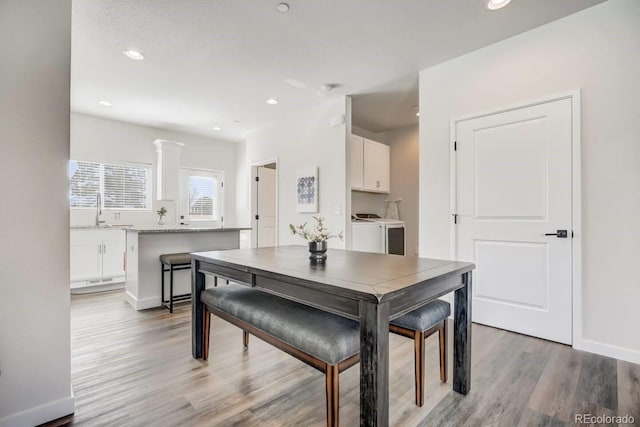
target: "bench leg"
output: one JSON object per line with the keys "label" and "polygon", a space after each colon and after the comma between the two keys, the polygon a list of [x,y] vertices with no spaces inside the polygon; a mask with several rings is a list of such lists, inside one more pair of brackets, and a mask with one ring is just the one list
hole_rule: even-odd
{"label": "bench leg", "polygon": [[415,331],[414,340],[415,386],[415,390],[416,406],[422,407],[424,403],[424,393],[425,371],[425,333],[421,331]]}
{"label": "bench leg", "polygon": [[210,330],[211,314],[203,303],[203,317],[202,338],[201,336],[202,342],[202,357],[205,361],[208,359],[210,339]]}
{"label": "bench leg", "polygon": [[439,331],[439,337],[440,359],[440,377],[442,382],[447,382],[447,346],[448,324],[447,319],[442,320],[442,327]]}
{"label": "bench leg", "polygon": [[338,427],[339,423],[339,372],[338,365],[326,365],[326,397],[327,419],[327,427]]}
{"label": "bench leg", "polygon": [[249,332],[245,331],[243,331],[243,343],[244,347],[248,347],[249,343]]}

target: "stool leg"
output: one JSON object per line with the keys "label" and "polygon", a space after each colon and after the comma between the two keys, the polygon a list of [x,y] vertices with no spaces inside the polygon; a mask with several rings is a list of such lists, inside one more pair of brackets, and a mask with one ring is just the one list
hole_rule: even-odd
{"label": "stool leg", "polygon": [[243,331],[243,343],[244,347],[248,347],[249,343],[249,333],[247,331]]}
{"label": "stool leg", "polygon": [[338,365],[326,365],[326,397],[327,419],[327,427],[339,427],[339,372]]}
{"label": "stool leg", "polygon": [[442,327],[439,331],[439,336],[440,358],[440,377],[442,382],[447,382],[447,344],[448,326],[447,319],[444,318]]}
{"label": "stool leg", "polygon": [[414,340],[415,378],[416,406],[422,407],[424,403],[424,388],[425,374],[424,370],[425,366],[425,337],[424,332],[419,331],[415,331]]}
{"label": "stool leg", "polygon": [[173,290],[174,278],[174,274],[173,265],[171,265],[170,268],[170,285],[169,304],[169,309],[170,313],[173,313],[173,294],[174,294]]}
{"label": "stool leg", "polygon": [[164,265],[161,261],[161,305],[164,304],[165,300],[165,291],[164,293],[165,287],[165,272]]}

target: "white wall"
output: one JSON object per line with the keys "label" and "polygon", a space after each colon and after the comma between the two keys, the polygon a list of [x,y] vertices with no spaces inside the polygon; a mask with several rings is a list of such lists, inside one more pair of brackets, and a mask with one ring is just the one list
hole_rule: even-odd
{"label": "white wall", "polygon": [[449,119],[578,88],[582,91],[583,308],[582,331],[584,342],[573,345],[640,363],[640,335],[636,327],[640,324],[640,281],[632,268],[637,263],[640,250],[640,146],[638,140],[640,133],[640,2],[636,0],[610,0],[610,1],[435,67],[420,72],[420,254],[429,257],[449,257]]}
{"label": "white wall", "polygon": [[0,145],[2,196],[0,217],[0,426],[33,426],[71,413],[75,410],[70,381],[69,249],[67,181],[66,174],[69,150],[69,108],[71,0],[44,2],[37,0],[3,0],[0,5]]}
{"label": "white wall", "polygon": [[[330,124],[332,117],[345,115],[346,99],[342,97],[335,99],[329,99],[322,106],[290,117],[285,121],[252,133],[247,138],[247,164],[278,158],[278,245],[297,244],[305,244],[301,237],[290,235],[289,223],[300,224],[311,219],[314,214],[296,214],[296,185],[297,169],[316,165],[319,169],[319,215],[326,217],[326,225],[329,230],[336,233],[345,229],[347,217],[345,213],[346,199],[346,134],[345,123],[334,127]],[[330,247],[343,248],[345,243],[333,238],[329,243]],[[340,214],[336,214],[336,209],[340,209]]]}
{"label": "white wall", "polygon": [[396,129],[379,134],[390,148],[391,192],[387,197],[391,199],[403,199],[398,205],[401,220],[405,220],[406,242],[406,255],[412,255],[417,254],[419,235],[419,178],[419,129],[417,125]]}
{"label": "white wall", "polygon": [[[225,191],[224,210],[225,226],[235,226],[236,214],[236,152],[238,148],[236,143],[212,139],[196,135],[159,129],[81,114],[73,113],[71,117],[71,159],[76,160],[107,162],[136,162],[153,164],[153,210],[146,212],[132,212],[113,210],[103,210],[103,219],[112,224],[125,224],[148,225],[155,224],[157,219],[156,210],[163,206],[168,209],[167,224],[175,224],[177,219],[176,205],[174,201],[155,201],[156,170],[156,161],[155,146],[151,143],[156,139],[165,139],[185,143],[180,155],[181,167],[221,170],[225,170]],[[95,219],[95,210],[71,209],[71,225],[91,224]],[[114,212],[120,212],[120,221],[114,219]]]}

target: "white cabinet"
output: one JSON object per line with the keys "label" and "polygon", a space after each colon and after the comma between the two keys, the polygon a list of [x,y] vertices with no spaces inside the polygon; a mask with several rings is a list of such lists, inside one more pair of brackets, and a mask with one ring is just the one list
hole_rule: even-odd
{"label": "white cabinet", "polygon": [[352,189],[371,192],[389,193],[390,189],[390,147],[386,145],[364,138],[355,135],[351,135],[351,185]]}
{"label": "white cabinet", "polygon": [[385,253],[385,244],[384,227],[381,223],[365,222],[352,222],[352,240],[351,249],[355,251],[381,253]]}
{"label": "white cabinet", "polygon": [[350,161],[351,169],[351,188],[356,189],[362,190],[363,188],[363,138],[355,135],[351,135],[351,157]]}
{"label": "white cabinet", "polygon": [[108,230],[86,229],[88,230],[71,230],[70,239],[70,276],[72,289],[82,287],[125,282],[125,231],[120,229]]}
{"label": "white cabinet", "polygon": [[156,147],[157,165],[156,184],[157,182],[156,193],[156,200],[177,200],[179,195],[178,181],[179,179],[180,153],[181,147],[186,145],[182,143],[164,140],[157,140],[153,142]]}

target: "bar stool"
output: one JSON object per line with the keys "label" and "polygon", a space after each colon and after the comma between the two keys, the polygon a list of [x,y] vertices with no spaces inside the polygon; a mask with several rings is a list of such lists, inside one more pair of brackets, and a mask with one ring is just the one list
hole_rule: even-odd
{"label": "bar stool", "polygon": [[447,382],[447,318],[451,312],[449,303],[441,300],[435,300],[391,321],[388,328],[390,332],[410,338],[414,340],[415,376],[415,391],[416,405],[421,407],[424,403],[425,359],[425,339],[436,332],[439,332],[440,376],[442,382]]}
{"label": "bar stool", "polygon": [[[168,308],[170,313],[173,313],[173,302],[185,301],[191,299],[191,293],[178,295],[173,296],[174,282],[174,271],[190,269],[191,267],[191,258],[189,253],[175,253],[171,254],[164,254],[160,255],[161,269],[161,306]],[[170,272],[169,297],[166,301],[165,299],[165,273]]]}

